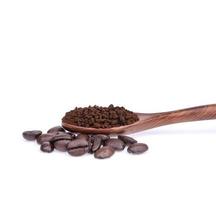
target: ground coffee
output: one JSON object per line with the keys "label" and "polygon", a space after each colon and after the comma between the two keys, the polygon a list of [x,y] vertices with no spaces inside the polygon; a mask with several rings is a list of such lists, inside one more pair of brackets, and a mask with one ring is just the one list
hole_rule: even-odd
{"label": "ground coffee", "polygon": [[123,107],[118,107],[120,106],[115,107],[111,104],[110,106],[106,107],[92,106],[81,108],[77,108],[77,107],[69,112],[66,113],[62,120],[62,122],[75,125],[84,127],[103,128],[108,128],[122,126],[131,124],[139,120],[138,116],[134,113],[128,110],[127,110]]}

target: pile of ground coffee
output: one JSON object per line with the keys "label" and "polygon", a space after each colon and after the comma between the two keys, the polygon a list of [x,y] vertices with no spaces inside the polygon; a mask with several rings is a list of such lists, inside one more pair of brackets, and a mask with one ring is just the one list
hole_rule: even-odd
{"label": "pile of ground coffee", "polygon": [[50,129],[45,133],[42,133],[42,131],[38,130],[27,131],[23,132],[23,136],[26,140],[31,141],[36,141],[40,146],[42,152],[50,153],[54,151],[54,149],[64,152],[68,152],[69,155],[74,156],[79,156],[83,155],[87,153],[94,154],[94,158],[103,159],[111,157],[115,152],[123,151],[127,147],[128,153],[133,154],[139,154],[143,153],[148,150],[148,146],[143,143],[139,143],[134,139],[130,137],[121,135],[117,137],[112,137],[108,135],[104,135],[100,134],[96,135],[90,135],[79,133],[75,133],[69,132],[60,126],[57,126]]}
{"label": "pile of ground coffee", "polygon": [[84,127],[103,128],[108,128],[122,126],[132,124],[137,121],[139,120],[137,115],[134,113],[122,107],[116,106],[115,108],[112,104],[109,107],[92,106],[81,108],[77,108],[77,107],[69,112],[66,113],[62,120],[62,122],[75,125]]}

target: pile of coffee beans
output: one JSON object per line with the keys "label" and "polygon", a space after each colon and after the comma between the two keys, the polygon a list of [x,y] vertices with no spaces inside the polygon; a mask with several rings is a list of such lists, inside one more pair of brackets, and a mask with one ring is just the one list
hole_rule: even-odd
{"label": "pile of coffee beans", "polygon": [[127,146],[127,151],[132,154],[139,154],[143,153],[148,150],[148,145],[141,143],[139,143],[134,139],[128,136],[120,135],[117,137],[111,137],[108,135],[96,134],[98,135],[90,135],[79,133],[68,132],[64,128],[60,126],[56,126],[48,130],[46,134],[39,130],[35,130],[27,131],[23,132],[23,137],[27,140],[32,141],[36,141],[40,146],[41,151],[48,153],[53,152],[55,148],[56,150],[64,152],[68,152],[69,155],[74,156],[79,156],[83,155],[87,153],[94,154],[94,158],[103,159],[111,157],[116,151],[123,151]]}
{"label": "pile of coffee beans", "polygon": [[62,122],[66,123],[83,127],[102,128],[109,128],[127,125],[132,124],[138,121],[139,120],[138,116],[134,113],[125,109],[124,107],[114,107],[112,104],[107,107],[92,106],[81,108],[76,108],[66,113],[62,120]]}

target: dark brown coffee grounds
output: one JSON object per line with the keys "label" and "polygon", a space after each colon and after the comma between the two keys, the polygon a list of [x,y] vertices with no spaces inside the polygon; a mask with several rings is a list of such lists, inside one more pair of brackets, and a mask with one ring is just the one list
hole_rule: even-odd
{"label": "dark brown coffee grounds", "polygon": [[70,111],[66,113],[62,120],[62,122],[71,124],[84,127],[103,128],[108,128],[122,126],[131,124],[139,120],[137,115],[134,113],[125,109],[126,108],[117,106],[115,108],[112,104],[108,107],[90,106],[89,107],[79,108],[76,107],[75,109]]}

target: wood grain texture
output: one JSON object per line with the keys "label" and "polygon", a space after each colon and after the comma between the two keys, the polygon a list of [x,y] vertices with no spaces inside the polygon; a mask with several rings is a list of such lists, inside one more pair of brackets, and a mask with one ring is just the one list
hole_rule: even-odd
{"label": "wood grain texture", "polygon": [[63,123],[62,124],[63,127],[68,130],[72,131],[85,133],[92,134],[123,134],[132,133],[149,129],[167,125],[177,123],[196,121],[216,119],[216,104],[210,104],[212,105],[207,105],[190,108],[172,111],[168,112],[156,113],[137,113],[138,117],[139,117],[139,121],[133,124],[125,126],[110,128],[103,129],[89,128],[81,127],[69,124]]}

